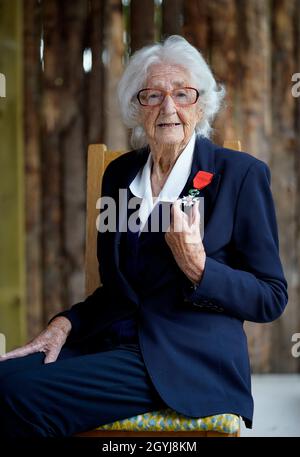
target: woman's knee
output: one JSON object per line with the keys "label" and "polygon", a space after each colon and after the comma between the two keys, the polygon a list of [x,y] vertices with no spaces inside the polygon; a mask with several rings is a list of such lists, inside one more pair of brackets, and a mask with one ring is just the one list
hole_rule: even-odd
{"label": "woman's knee", "polygon": [[27,370],[25,371],[20,371],[4,377],[0,381],[0,426],[3,433],[5,430],[5,435],[9,437],[36,436],[49,436],[49,432],[44,423],[41,423],[39,419],[40,415],[38,406],[35,401],[35,383],[34,374]]}
{"label": "woman's knee", "polygon": [[43,364],[44,354],[40,353],[35,353],[27,356],[11,359],[6,360],[0,362],[0,379],[4,378],[18,372],[26,370],[31,370],[40,366]]}

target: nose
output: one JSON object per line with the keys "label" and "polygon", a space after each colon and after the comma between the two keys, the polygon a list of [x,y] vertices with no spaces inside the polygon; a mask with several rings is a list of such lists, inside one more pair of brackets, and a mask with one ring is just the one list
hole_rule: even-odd
{"label": "nose", "polygon": [[173,100],[170,94],[167,94],[164,99],[161,105],[161,109],[162,113],[167,114],[172,114],[176,112],[177,110],[176,105]]}

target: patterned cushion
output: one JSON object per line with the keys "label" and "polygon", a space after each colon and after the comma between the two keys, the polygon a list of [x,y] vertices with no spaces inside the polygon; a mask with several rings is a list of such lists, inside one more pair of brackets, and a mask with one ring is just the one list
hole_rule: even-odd
{"label": "patterned cushion", "polygon": [[202,418],[193,418],[182,415],[173,410],[168,408],[163,410],[155,411],[135,416],[97,427],[97,430],[112,430],[135,431],[214,431],[222,433],[234,433],[238,431],[240,426],[240,421],[239,416],[232,414],[219,414],[214,416],[210,416]]}

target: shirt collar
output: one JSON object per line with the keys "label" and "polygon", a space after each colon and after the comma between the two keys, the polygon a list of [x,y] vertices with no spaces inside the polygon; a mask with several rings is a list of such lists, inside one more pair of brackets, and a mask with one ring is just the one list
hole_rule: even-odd
{"label": "shirt collar", "polygon": [[153,201],[151,182],[151,170],[153,161],[151,151],[147,161],[143,168],[141,168],[132,182],[129,187],[133,195],[142,199],[139,211],[139,216],[141,223],[140,231],[142,229],[154,207],[161,201],[174,203],[173,202],[177,199],[184,188],[191,172],[196,136],[194,132],[190,140],[176,161],[158,197]]}
{"label": "shirt collar", "polygon": [[[192,165],[196,136],[194,132],[188,143],[178,158],[156,200],[155,205],[159,201],[171,202],[173,203],[178,197],[183,189],[190,174]],[[150,152],[148,159],[143,168],[139,171],[129,187],[132,193],[137,197],[149,199],[149,203],[153,202],[151,183],[151,170],[153,162],[152,153]]]}

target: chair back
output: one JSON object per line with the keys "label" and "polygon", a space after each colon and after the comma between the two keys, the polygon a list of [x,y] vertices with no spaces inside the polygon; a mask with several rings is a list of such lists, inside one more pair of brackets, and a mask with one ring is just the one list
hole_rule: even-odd
{"label": "chair back", "polygon": [[[105,169],[110,162],[126,152],[124,151],[108,151],[106,145],[102,144],[90,144],[88,150],[87,167],[87,171],[86,224],[85,268],[85,284],[86,294],[89,295],[101,284],[101,280],[99,276],[97,254],[97,233],[96,222],[99,212],[99,208],[97,202],[101,193],[102,179]],[[241,151],[241,143],[237,140],[225,140],[223,146],[227,148]]]}

